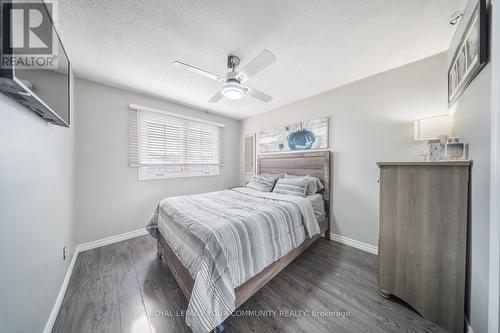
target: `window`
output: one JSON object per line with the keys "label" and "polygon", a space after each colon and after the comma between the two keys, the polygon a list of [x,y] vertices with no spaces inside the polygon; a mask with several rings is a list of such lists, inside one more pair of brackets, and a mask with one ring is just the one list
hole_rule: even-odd
{"label": "window", "polygon": [[192,118],[167,112],[130,104],[129,116],[129,153],[130,157],[129,166],[138,168],[138,178],[142,180],[148,179],[182,177],[220,175],[220,168],[223,164],[223,145],[224,125]]}

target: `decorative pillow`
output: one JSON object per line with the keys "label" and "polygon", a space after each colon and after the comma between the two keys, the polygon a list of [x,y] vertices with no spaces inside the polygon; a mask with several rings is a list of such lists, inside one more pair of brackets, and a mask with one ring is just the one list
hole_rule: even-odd
{"label": "decorative pillow", "polygon": [[256,190],[264,192],[271,192],[273,189],[276,179],[275,177],[267,175],[256,175],[251,178],[247,184],[246,187]]}
{"label": "decorative pillow", "polygon": [[274,194],[275,193],[290,195],[300,196],[304,197],[305,196],[309,181],[309,177],[305,177],[293,178],[282,178],[278,180],[273,190]]}
{"label": "decorative pillow", "polygon": [[285,178],[286,174],[286,173],[273,174],[269,173],[263,173],[265,174],[261,174],[261,176],[272,178],[274,178],[276,180],[280,178]]}
{"label": "decorative pillow", "polygon": [[307,189],[306,194],[307,195],[311,195],[319,192],[323,190],[325,188],[324,187],[320,179],[316,177],[310,176],[297,176],[293,175],[285,174],[285,178],[290,179],[295,179],[304,178],[308,177],[309,180]]}

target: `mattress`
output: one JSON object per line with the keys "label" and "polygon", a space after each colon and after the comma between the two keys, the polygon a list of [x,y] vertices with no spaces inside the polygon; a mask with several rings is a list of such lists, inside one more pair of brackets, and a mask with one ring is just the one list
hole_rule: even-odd
{"label": "mattress", "polygon": [[316,218],[318,222],[324,220],[326,216],[325,205],[324,199],[322,194],[317,193],[312,195],[306,196],[306,200],[307,199],[311,202]]}

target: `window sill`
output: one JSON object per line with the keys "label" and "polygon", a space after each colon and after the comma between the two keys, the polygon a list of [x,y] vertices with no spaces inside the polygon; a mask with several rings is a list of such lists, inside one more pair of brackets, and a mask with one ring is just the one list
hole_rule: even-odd
{"label": "window sill", "polygon": [[153,180],[160,179],[169,179],[184,178],[205,177],[216,176],[220,176],[220,172],[216,173],[191,173],[187,172],[179,173],[164,174],[152,176],[148,175],[143,175],[139,169],[138,171],[138,180],[143,181]]}

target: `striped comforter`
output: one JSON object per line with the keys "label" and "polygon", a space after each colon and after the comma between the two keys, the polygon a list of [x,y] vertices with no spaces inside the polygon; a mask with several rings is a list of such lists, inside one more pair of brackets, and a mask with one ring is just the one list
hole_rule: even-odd
{"label": "striped comforter", "polygon": [[194,332],[208,332],[219,324],[235,310],[235,298],[234,289],[301,244],[307,237],[311,237],[319,233],[320,229],[310,201],[305,198],[253,190],[248,188],[238,188],[231,190],[227,190],[194,195],[167,198],[162,200],[150,218],[147,228],[155,238],[159,230],[171,248],[194,279],[194,285],[186,316],[186,322]]}

